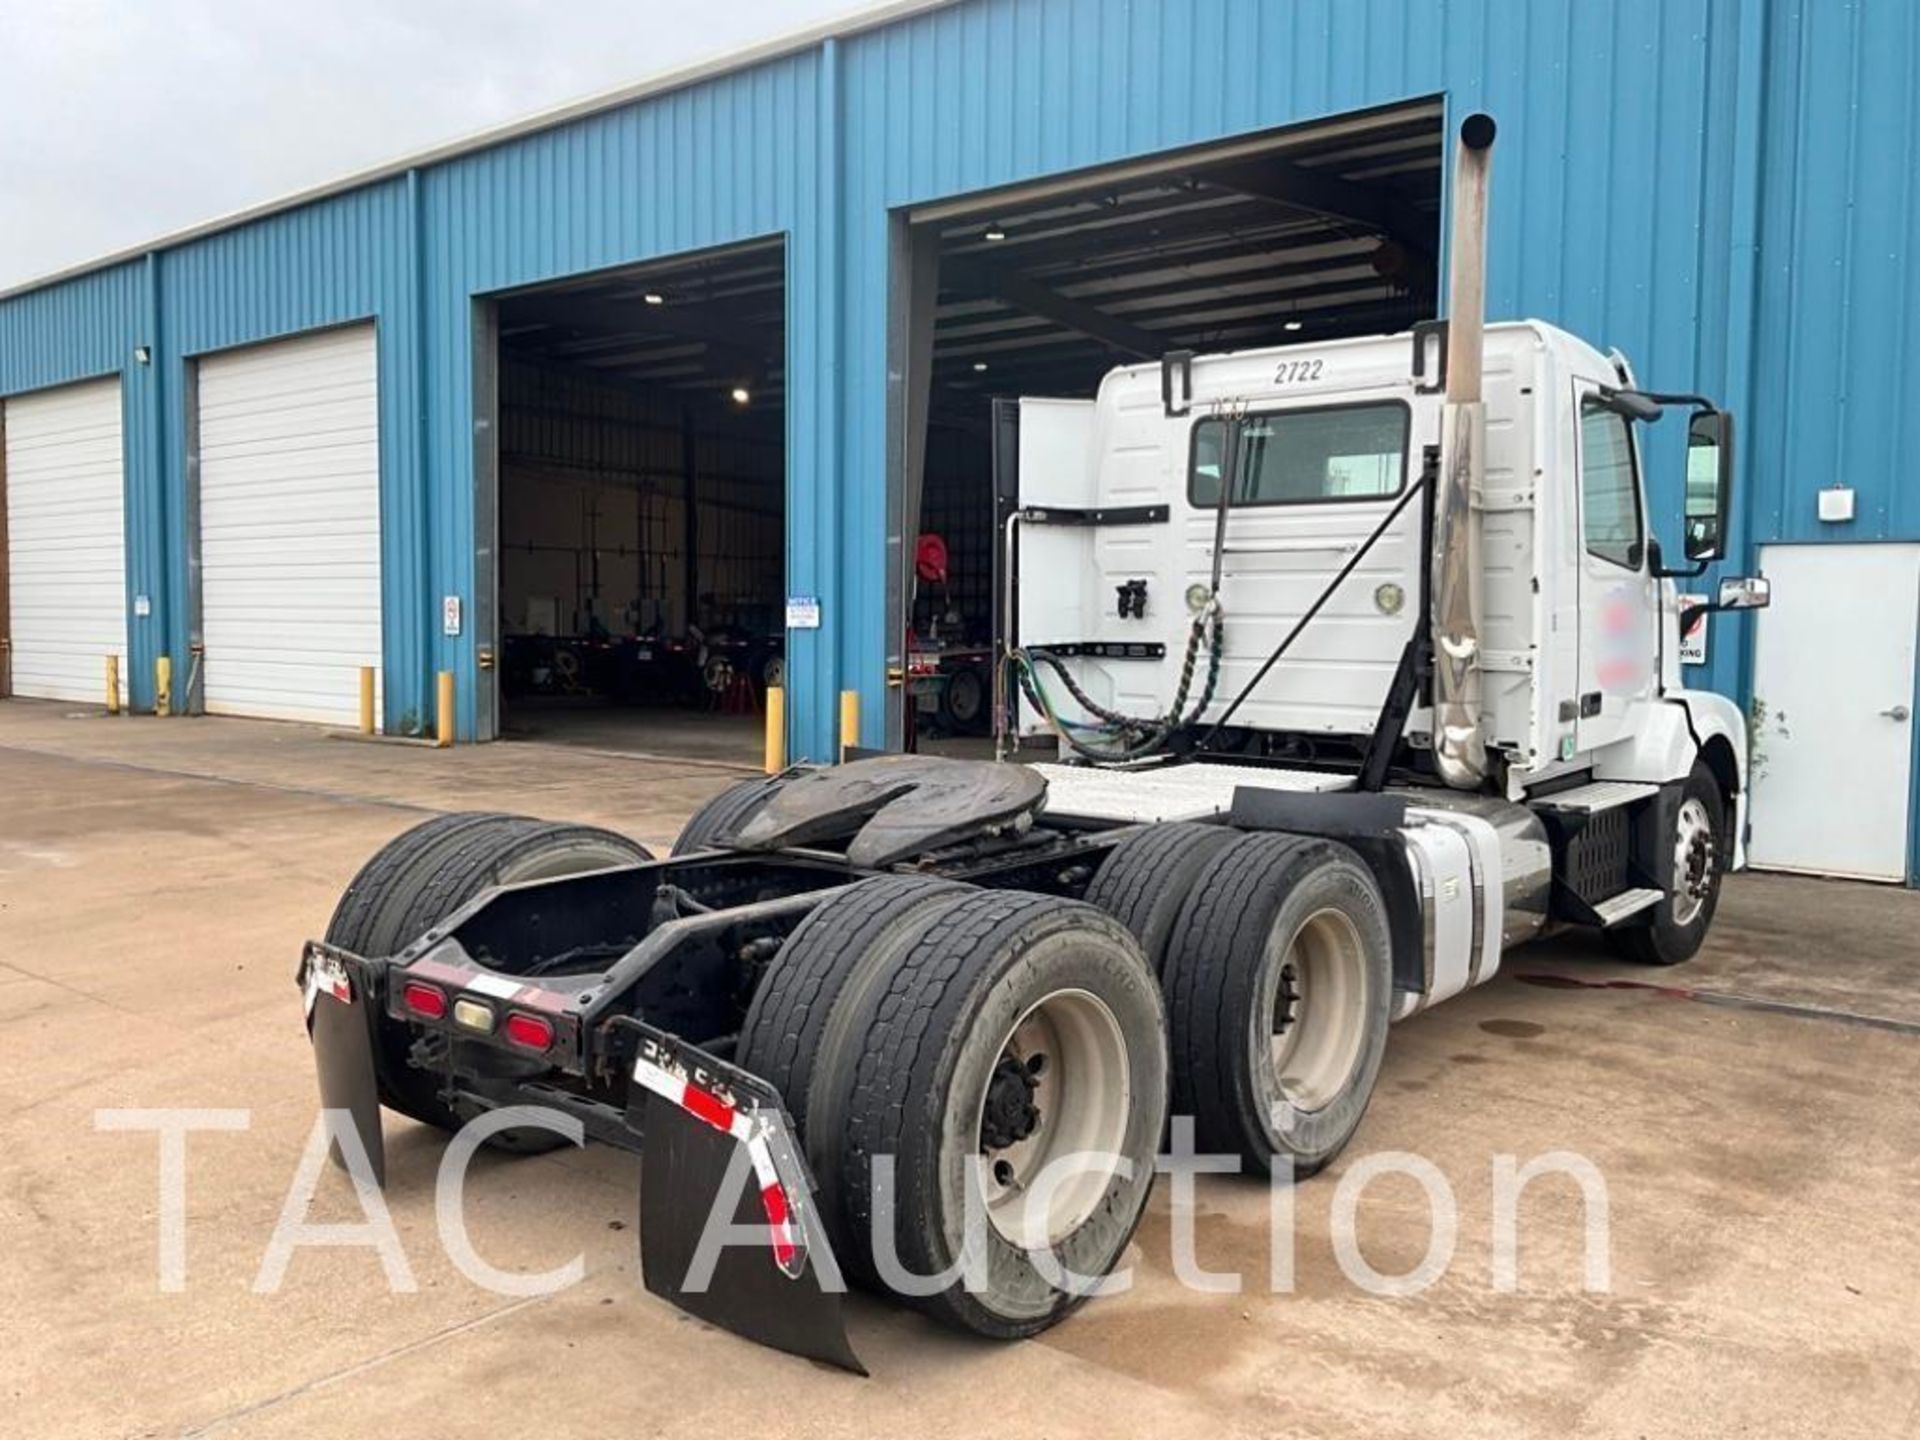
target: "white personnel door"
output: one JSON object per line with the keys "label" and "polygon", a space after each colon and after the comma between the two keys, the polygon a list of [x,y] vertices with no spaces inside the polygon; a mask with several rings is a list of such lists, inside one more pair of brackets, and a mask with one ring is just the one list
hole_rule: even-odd
{"label": "white personnel door", "polygon": [[1763,713],[1754,737],[1757,765],[1753,780],[1751,862],[1756,866],[1902,882],[1907,875],[1916,635],[1920,622],[1920,544],[1805,544],[1762,547],[1760,570],[1772,583],[1772,606],[1757,613],[1754,692]]}
{"label": "white personnel door", "polygon": [[382,664],[378,396],[374,328],[359,325],[207,357],[198,368],[199,511],[205,708],[207,712],[346,725],[357,723],[360,667]]}
{"label": "white personnel door", "polygon": [[121,385],[117,377],[61,387],[0,402],[4,426],[4,469],[12,686],[18,696],[97,702],[104,697],[105,657],[118,657],[121,699],[125,701],[128,671]]}

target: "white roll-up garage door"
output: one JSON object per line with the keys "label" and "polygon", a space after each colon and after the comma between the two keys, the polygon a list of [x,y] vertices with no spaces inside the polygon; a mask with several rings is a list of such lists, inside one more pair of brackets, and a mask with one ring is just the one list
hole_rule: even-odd
{"label": "white roll-up garage door", "polygon": [[104,695],[105,656],[118,656],[123,701],[128,673],[121,388],[118,378],[76,384],[0,402],[4,426],[5,494],[11,676],[15,695],[98,702]]}
{"label": "white roll-up garage door", "polygon": [[198,367],[199,514],[205,709],[212,713],[349,724],[357,720],[360,667],[381,665],[381,616],[378,397],[374,329],[366,324],[208,357]]}

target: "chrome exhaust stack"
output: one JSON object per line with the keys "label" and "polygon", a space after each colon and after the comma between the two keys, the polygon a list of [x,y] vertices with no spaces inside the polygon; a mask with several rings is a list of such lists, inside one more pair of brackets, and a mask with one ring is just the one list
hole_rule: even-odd
{"label": "chrome exhaust stack", "polygon": [[1454,159],[1445,388],[1439,488],[1434,500],[1432,549],[1433,751],[1438,774],[1451,788],[1479,789],[1487,776],[1487,754],[1481,726],[1480,619],[1482,613],[1479,526],[1475,503],[1484,478],[1485,414],[1482,389],[1485,313],[1485,266],[1488,190],[1495,122],[1485,113],[1473,113],[1461,123]]}

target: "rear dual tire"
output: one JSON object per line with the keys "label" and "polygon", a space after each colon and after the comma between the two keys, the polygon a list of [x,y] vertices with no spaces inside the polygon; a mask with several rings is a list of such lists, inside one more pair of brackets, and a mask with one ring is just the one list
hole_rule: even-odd
{"label": "rear dual tire", "polygon": [[1371,1097],[1382,1061],[1392,1005],[1391,941],[1384,900],[1370,868],[1349,848],[1330,840],[1281,833],[1243,834],[1216,825],[1168,824],[1145,827],[1115,847],[1086,893],[1129,927],[1156,965],[1166,999],[1172,1072],[1172,1114],[1192,1117],[1199,1152],[1233,1154],[1257,1172],[1287,1167],[1302,1178],[1327,1165],[1353,1137]]}
{"label": "rear dual tire", "polygon": [[744,825],[764,807],[786,780],[786,775],[775,775],[736,783],[712,797],[693,813],[684,825],[670,852],[674,856],[724,848]]}
{"label": "rear dual tire", "polygon": [[[326,932],[326,942],[368,958],[390,958],[489,889],[652,859],[645,847],[608,830],[488,812],[440,815],[415,826],[385,845],[355,876],[339,900]],[[382,1014],[374,1016],[377,1078],[381,1103],[401,1114],[443,1130],[456,1131],[469,1118],[444,1103],[437,1078],[409,1062],[415,1036],[408,1025]],[[488,1142],[498,1149],[527,1153],[553,1148],[564,1141],[543,1129],[509,1129]]]}
{"label": "rear dual tire", "polygon": [[1162,972],[1178,921],[1201,873],[1220,852],[1240,838],[1241,833],[1221,825],[1175,822],[1152,824],[1134,830],[1109,853],[1085,891],[1085,900],[1119,920],[1136,937],[1157,976]]}
{"label": "rear dual tire", "polygon": [[[894,1256],[909,1276],[947,1275],[937,1290],[901,1296],[949,1325],[999,1339],[1036,1334],[1069,1313],[1118,1262],[1145,1207],[1166,1104],[1167,1058],[1161,997],[1137,944],[1117,923],[1089,906],[1038,895],[881,878],[856,884],[821,904],[771,967],[764,991],[809,989],[822,996],[828,1014],[780,1024],[794,1006],[769,994],[743,1032],[741,1063],[757,1073],[788,1077],[787,1096],[820,1188],[820,1208],[846,1272],[868,1286],[892,1290],[878,1255]],[[892,1205],[875,1206],[875,1182],[886,1183],[887,1161],[891,1157]],[[1060,1161],[1084,1151],[1099,1156],[1082,1168]],[[847,939],[836,963],[827,957],[831,937]]]}

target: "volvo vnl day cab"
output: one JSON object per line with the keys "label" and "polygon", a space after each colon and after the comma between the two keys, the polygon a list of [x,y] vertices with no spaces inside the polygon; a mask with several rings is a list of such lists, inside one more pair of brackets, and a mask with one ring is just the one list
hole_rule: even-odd
{"label": "volvo vnl day cab", "polygon": [[[1680,580],[1724,553],[1732,469],[1732,419],[1702,398],[1642,393],[1625,361],[1545,323],[1481,323],[1489,118],[1469,116],[1456,146],[1449,321],[1407,334],[1166,360],[1111,372],[1092,401],[1024,401],[1000,413],[999,746],[1053,751],[1041,764],[886,755],[748,780],[697,811],[665,859],[607,832],[490,814],[444,815],[398,837],[361,870],[300,967],[324,1105],[340,1116],[339,1157],[382,1167],[382,1107],[447,1130],[508,1106],[544,1106],[592,1139],[641,1153],[639,1242],[646,1286],[695,1314],[778,1347],[858,1369],[840,1314],[843,1280],[881,1290],[983,1336],[1027,1337],[1058,1321],[1117,1263],[1143,1211],[1168,1115],[1190,1116],[1201,1148],[1308,1176],[1341,1153],[1366,1111],[1392,1025],[1498,974],[1507,950],[1559,926],[1593,926],[1631,957],[1669,965],[1695,953],[1742,844],[1747,786],[1743,717],[1729,700],[1679,683]],[[1688,415],[1683,556],[1670,565],[1648,528],[1637,431],[1666,411]],[[524,1149],[565,1142],[517,1115],[494,1143]],[[1765,604],[1764,581],[1724,581],[1714,609]]]}

